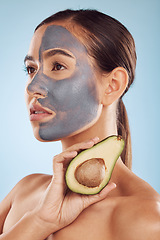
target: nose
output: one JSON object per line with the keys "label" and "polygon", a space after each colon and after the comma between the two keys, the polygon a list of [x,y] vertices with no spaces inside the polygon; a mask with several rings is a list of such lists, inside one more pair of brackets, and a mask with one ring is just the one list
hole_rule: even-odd
{"label": "nose", "polygon": [[45,98],[47,96],[48,92],[47,88],[46,88],[44,79],[41,79],[44,77],[40,76],[42,75],[37,73],[30,83],[28,85],[26,88],[27,93],[32,96],[37,97]]}

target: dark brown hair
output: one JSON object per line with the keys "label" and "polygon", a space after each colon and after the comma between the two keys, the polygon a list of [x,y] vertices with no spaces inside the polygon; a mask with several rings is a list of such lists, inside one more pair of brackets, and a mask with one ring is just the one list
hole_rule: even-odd
{"label": "dark brown hair", "polygon": [[65,20],[80,27],[83,32],[83,37],[87,39],[87,43],[86,47],[89,55],[94,58],[97,65],[101,71],[109,73],[116,67],[121,67],[125,68],[128,74],[129,81],[127,87],[125,91],[119,100],[117,111],[117,122],[118,134],[124,138],[125,142],[125,148],[122,154],[122,159],[125,164],[128,168],[131,168],[132,162],[131,138],[130,133],[129,124],[126,110],[122,100],[123,95],[127,92],[130,86],[133,82],[135,76],[136,58],[135,44],[132,36],[128,30],[120,22],[113,18],[107,15],[96,10],[89,10],[91,9],[83,10],[74,10],[66,9],[68,10],[61,11],[47,18],[43,21],[36,27],[35,31],[41,26],[45,24],[57,21]]}

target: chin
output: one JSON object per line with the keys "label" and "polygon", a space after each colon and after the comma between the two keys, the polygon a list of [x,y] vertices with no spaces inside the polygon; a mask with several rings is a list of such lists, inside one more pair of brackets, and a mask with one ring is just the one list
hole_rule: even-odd
{"label": "chin", "polygon": [[53,142],[61,140],[62,139],[52,139],[42,138],[39,134],[39,129],[37,130],[38,129],[33,129],[33,133],[35,138],[39,141],[42,142]]}
{"label": "chin", "polygon": [[34,131],[34,136],[38,141],[43,142],[50,142],[59,141],[57,140],[52,140],[44,139],[40,137],[39,133],[38,133]]}
{"label": "chin", "polygon": [[34,125],[36,124],[32,125],[33,129],[33,132],[36,139],[41,142],[52,142],[59,141],[63,139],[67,139],[68,138],[77,136],[83,133],[86,133],[86,131],[91,130],[93,126],[95,126],[97,121],[99,120],[99,115],[101,114],[97,114],[98,116],[90,122],[88,123],[84,126],[79,129],[76,130],[72,132],[67,132],[67,134],[65,130],[64,132],[62,131],[60,132],[55,129],[53,130],[56,130],[52,132],[51,130],[53,129],[49,128],[43,128],[38,125],[40,124]]}
{"label": "chin", "polygon": [[34,136],[38,141],[43,142],[50,142],[48,141],[47,141],[41,138],[39,134],[39,127],[37,127],[35,128],[34,126],[33,131]]}

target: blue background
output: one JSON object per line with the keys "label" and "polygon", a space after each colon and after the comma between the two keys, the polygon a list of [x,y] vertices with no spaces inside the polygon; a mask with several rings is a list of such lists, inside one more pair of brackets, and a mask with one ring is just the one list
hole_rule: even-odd
{"label": "blue background", "polygon": [[1,0],[0,5],[0,62],[0,139],[0,201],[20,179],[29,174],[37,172],[52,174],[52,157],[62,151],[60,142],[50,143],[42,143],[37,141],[33,135],[26,108],[24,98],[24,89],[27,81],[27,77],[23,70],[23,61],[24,57],[27,53],[34,29],[42,20],[57,11],[69,8],[77,9],[82,8],[94,8],[114,17],[123,23],[129,30],[135,39],[138,59],[137,66],[135,83],[126,95],[124,99],[129,117],[132,137],[133,155],[133,172],[146,181],[160,193],[160,175],[159,177],[160,161],[159,153],[160,147],[160,129],[159,125],[160,121],[160,109],[159,105],[160,101],[159,91],[160,87],[160,63],[159,59],[160,51],[160,1],[137,0],[130,1],[128,0],[111,0],[77,0],[63,0],[59,1],[49,0],[41,1],[43,0],[13,0]]}

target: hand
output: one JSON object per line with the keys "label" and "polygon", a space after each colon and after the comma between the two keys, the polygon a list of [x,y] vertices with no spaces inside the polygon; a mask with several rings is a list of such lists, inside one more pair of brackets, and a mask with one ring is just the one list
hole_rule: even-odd
{"label": "hand", "polygon": [[47,223],[50,227],[51,233],[52,233],[68,225],[74,221],[83,210],[92,204],[97,202],[103,200],[111,190],[115,188],[116,185],[114,183],[110,183],[99,193],[95,195],[83,195],[71,192],[67,187],[65,183],[65,175],[66,169],[70,161],[77,155],[79,151],[90,148],[91,147],[98,142],[99,138],[95,138],[85,142],[79,143],[72,146],[60,154],[54,157],[53,162],[53,170],[54,174],[50,184],[46,190],[42,199],[41,200],[40,205],[36,208],[36,213],[39,217],[45,224]]}

